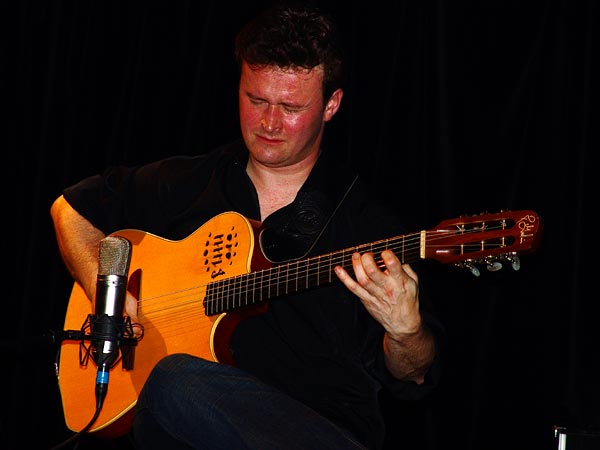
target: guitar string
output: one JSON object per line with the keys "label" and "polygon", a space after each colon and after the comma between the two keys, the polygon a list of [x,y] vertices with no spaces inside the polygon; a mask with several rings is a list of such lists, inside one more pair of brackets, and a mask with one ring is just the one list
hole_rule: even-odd
{"label": "guitar string", "polygon": [[[290,273],[294,280],[315,278],[317,282],[315,287],[322,283],[328,284],[338,278],[332,274],[332,268],[339,264],[351,271],[351,255],[356,252],[372,251],[377,254],[386,249],[401,251],[402,255],[417,256],[405,262],[410,262],[419,257],[421,233],[415,233],[407,235],[395,237],[353,247],[300,261],[286,263],[255,272],[241,274],[236,276],[159,295],[138,300],[147,316],[152,313],[152,305],[160,308],[161,320],[168,320],[175,315],[181,321],[186,313],[195,315],[204,310],[204,312],[214,309],[215,303],[224,311],[237,307],[257,304],[256,300],[250,303],[228,304],[237,297],[239,301],[250,292],[266,290],[267,297],[260,301],[267,300],[274,296],[284,295],[286,293],[271,292],[271,288],[279,288],[281,284],[288,285]],[[483,230],[490,232],[496,230],[506,230],[506,223],[497,227],[485,225],[468,229],[426,231],[428,249],[436,246],[436,242],[445,240],[450,236],[462,236],[479,233]],[[451,245],[454,249],[460,247],[461,251],[484,248],[490,251],[490,246],[498,248],[507,247],[507,243],[498,237],[498,243],[480,241],[470,244]],[[226,294],[212,298],[202,298],[209,288],[216,288],[220,285],[226,286]],[[376,263],[383,269],[383,263],[380,257],[376,257]],[[252,278],[252,289],[248,290],[249,286],[248,278]],[[320,280],[323,274],[328,274],[327,280]],[[282,283],[282,272],[285,276],[286,281]],[[295,285],[292,293],[298,290]],[[327,262],[323,267],[322,260]],[[295,269],[289,268],[295,265]]]}
{"label": "guitar string", "polygon": [[[194,321],[201,315],[205,315],[205,309],[203,303],[206,287],[212,283],[206,285],[200,285],[152,297],[143,298],[138,301],[146,318],[151,318],[145,325],[145,331],[148,332],[150,327],[162,327],[164,322],[172,323],[176,318],[178,324],[182,325],[188,320]],[[272,268],[256,272],[257,274],[257,283],[264,283],[264,280],[269,280]]]}
{"label": "guitar string", "polygon": [[[373,251],[376,255],[376,263],[383,268],[383,262],[378,254],[385,249],[398,251],[406,263],[419,258],[421,249],[420,232],[411,235],[381,240],[370,244],[366,244],[307,259],[302,262],[292,262],[266,269],[260,273],[244,274],[212,283],[216,288],[216,292],[223,292],[217,287],[224,286],[233,291],[233,296],[240,296],[256,290],[256,285],[261,283],[260,290],[268,289],[267,298],[271,298],[270,287],[278,288],[283,283],[286,289],[283,294],[289,293],[290,287],[293,293],[298,290],[298,279],[305,280],[308,285],[310,277],[316,279],[317,287],[324,273],[329,278],[321,281],[328,283],[332,281],[332,268],[339,265],[351,271],[351,255],[356,252]],[[445,230],[427,231],[427,249],[435,248],[436,241],[445,240],[450,235],[455,236],[481,232],[482,228],[478,227],[470,230]],[[460,255],[468,254],[475,250],[491,250],[494,245],[497,249],[508,246],[506,240],[498,238],[496,243],[480,241],[458,245],[454,247],[460,250]],[[497,227],[488,226],[487,231],[500,230],[506,230],[506,223]],[[223,298],[209,298],[206,302],[222,302]],[[296,280],[296,286],[289,286],[289,278],[291,274],[292,281]],[[250,282],[254,286],[247,292]],[[418,240],[418,246],[413,246],[414,242]],[[274,296],[280,295],[278,290]],[[283,274],[286,278],[281,280]],[[325,266],[320,262],[325,261]]]}
{"label": "guitar string", "polygon": [[[208,314],[222,312],[238,307],[252,305],[274,297],[295,292],[302,288],[316,287],[322,284],[330,284],[336,277],[332,273],[332,268],[339,265],[352,272],[351,257],[353,253],[371,251],[376,254],[375,261],[381,269],[385,266],[380,256],[380,252],[387,249],[400,252],[401,258],[406,263],[420,258],[420,245],[412,246],[416,238],[406,239],[406,237],[388,239],[347,249],[329,254],[310,258],[302,262],[294,262],[276,266],[257,273],[244,274],[214,282],[209,287],[205,301]],[[481,250],[482,242],[477,242],[472,244],[463,244],[455,247],[460,249],[461,256],[474,250]],[[440,239],[440,233],[428,232],[428,248],[435,247],[434,241]],[[488,241],[486,249],[490,250],[492,246],[505,247],[505,243],[492,244]],[[456,233],[440,232],[446,236]],[[259,295],[258,301],[253,297]],[[247,294],[252,294],[250,299]]]}

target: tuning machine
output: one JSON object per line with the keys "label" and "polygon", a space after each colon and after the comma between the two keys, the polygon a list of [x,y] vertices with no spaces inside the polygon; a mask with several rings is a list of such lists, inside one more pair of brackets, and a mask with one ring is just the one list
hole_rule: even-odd
{"label": "tuning machine", "polygon": [[476,262],[472,260],[467,260],[462,262],[455,264],[457,267],[466,269],[470,271],[474,276],[479,277],[480,275],[480,271],[478,267],[476,266]]}
{"label": "tuning machine", "polygon": [[477,266],[485,266],[489,272],[496,272],[502,269],[504,260],[509,263],[514,271],[518,271],[520,268],[520,259],[515,252],[500,257],[494,256],[490,256],[479,260],[471,259],[455,264],[457,267],[469,270],[474,276],[479,277],[481,273]]}
{"label": "tuning machine", "polygon": [[[520,268],[520,259],[516,253],[505,254],[499,257],[490,258],[486,258],[486,264],[489,271],[494,272],[502,268],[502,263],[503,262],[509,262],[511,267],[514,271],[518,271]],[[499,258],[502,262],[499,261],[498,261]]]}
{"label": "tuning machine", "polygon": [[519,270],[521,265],[520,263],[520,259],[517,255],[516,253],[513,253],[505,255],[504,259],[510,262],[511,266],[513,270],[517,271]]}

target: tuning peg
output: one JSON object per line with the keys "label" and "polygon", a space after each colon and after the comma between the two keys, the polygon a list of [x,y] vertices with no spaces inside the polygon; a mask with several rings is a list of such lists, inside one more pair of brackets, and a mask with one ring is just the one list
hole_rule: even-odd
{"label": "tuning peg", "polygon": [[486,262],[486,266],[488,271],[493,272],[499,271],[503,267],[501,263],[498,261],[497,261],[490,260]]}
{"label": "tuning peg", "polygon": [[468,269],[474,276],[478,277],[480,276],[480,272],[478,268],[469,262],[466,262],[459,267],[462,267]]}
{"label": "tuning peg", "polygon": [[512,270],[518,271],[520,268],[520,259],[517,255],[513,255],[511,256],[507,256],[506,259],[507,260],[510,262],[511,262],[511,267],[514,269]]}

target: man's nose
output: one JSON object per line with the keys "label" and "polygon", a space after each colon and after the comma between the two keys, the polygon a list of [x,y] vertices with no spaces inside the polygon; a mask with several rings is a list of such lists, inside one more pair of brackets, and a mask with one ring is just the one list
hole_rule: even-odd
{"label": "man's nose", "polygon": [[281,128],[281,119],[279,113],[278,107],[275,105],[269,105],[266,109],[262,119],[261,120],[261,124],[263,128],[268,132],[272,132],[277,130]]}

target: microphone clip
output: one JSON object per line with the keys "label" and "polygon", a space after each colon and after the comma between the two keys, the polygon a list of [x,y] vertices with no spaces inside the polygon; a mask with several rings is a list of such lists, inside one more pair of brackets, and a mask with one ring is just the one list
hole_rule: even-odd
{"label": "microphone clip", "polygon": [[[134,366],[135,348],[140,340],[143,338],[143,326],[138,323],[132,323],[131,318],[127,316],[123,317],[111,316],[104,314],[97,315],[89,313],[81,328],[81,335],[79,353],[80,365],[87,366],[90,356],[96,365],[106,364],[106,361],[101,354],[102,349],[97,349],[95,343],[91,336],[98,340],[109,339],[113,340],[116,335],[117,338],[113,344],[119,349],[119,356],[108,362],[107,366],[110,370],[122,361],[123,370],[132,370]],[[98,325],[107,326],[115,333],[109,333],[105,336],[98,332]],[[142,330],[139,336],[135,336],[134,329]]]}

